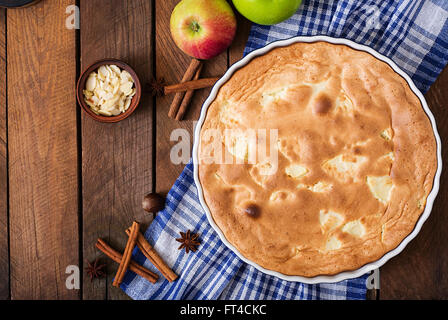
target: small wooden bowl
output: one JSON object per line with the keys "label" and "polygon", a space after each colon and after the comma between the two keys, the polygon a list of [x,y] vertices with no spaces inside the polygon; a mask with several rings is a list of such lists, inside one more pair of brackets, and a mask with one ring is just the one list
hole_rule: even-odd
{"label": "small wooden bowl", "polygon": [[18,8],[30,6],[35,4],[41,0],[0,0],[0,7],[11,8]]}
{"label": "small wooden bowl", "polygon": [[[97,121],[105,123],[115,123],[123,120],[130,116],[135,110],[139,104],[142,92],[142,89],[140,81],[135,71],[127,64],[122,61],[115,59],[104,59],[94,63],[87,68],[82,74],[78,81],[76,91],[77,99],[79,104],[84,111],[92,118]],[[85,101],[83,91],[85,88],[86,82],[89,76],[92,72],[97,71],[99,67],[104,65],[115,65],[121,69],[127,71],[132,77],[134,81],[134,85],[136,89],[136,93],[132,99],[131,103],[129,107],[125,112],[120,114],[116,116],[106,116],[98,115],[92,111]]]}

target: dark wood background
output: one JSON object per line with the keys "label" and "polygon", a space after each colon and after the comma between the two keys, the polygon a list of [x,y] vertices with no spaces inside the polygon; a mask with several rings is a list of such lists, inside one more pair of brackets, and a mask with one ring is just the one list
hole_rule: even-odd
{"label": "dark wood background", "polygon": [[[197,91],[186,121],[178,122],[167,117],[171,97],[155,98],[145,95],[138,109],[133,116],[118,124],[103,124],[95,122],[81,112],[75,101],[75,87],[80,71],[96,60],[107,57],[121,59],[131,64],[145,83],[154,77],[163,77],[170,83],[178,82],[189,63],[189,58],[174,45],[169,32],[169,17],[178,0],[44,0],[36,5],[25,9],[0,9],[0,299],[126,299],[125,294],[110,285],[117,266],[108,261],[108,277],[92,282],[84,275],[80,290],[67,290],[65,269],[69,265],[78,265],[82,270],[86,262],[102,256],[92,247],[98,237],[102,237],[118,248],[123,249],[126,239],[123,231],[135,218],[148,225],[153,219],[141,209],[142,196],[151,190],[166,194],[184,166],[167,161],[172,146],[178,142],[169,140],[173,129],[183,128],[192,135],[193,120],[198,118],[200,108],[209,90]],[[448,268],[446,197],[448,190],[443,173],[441,189],[432,213],[419,235],[404,251],[381,268],[381,293],[370,292],[368,297],[376,299],[431,299],[448,298],[448,279],[445,272]],[[228,51],[207,63],[203,75],[214,76],[223,74],[230,65],[241,58],[250,27],[249,23],[239,16],[238,37]],[[448,96],[448,73],[446,69],[425,96],[437,120],[443,143],[448,135],[447,117],[444,109]],[[66,7],[77,4],[80,8],[81,30],[66,29]],[[444,143],[444,159],[447,147]]]}

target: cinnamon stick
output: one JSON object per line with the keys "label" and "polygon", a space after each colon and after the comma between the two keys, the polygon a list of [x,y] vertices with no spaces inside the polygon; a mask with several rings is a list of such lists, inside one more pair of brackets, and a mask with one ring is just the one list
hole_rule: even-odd
{"label": "cinnamon stick", "polygon": [[[169,282],[175,281],[178,277],[166,264],[154,249],[139,231],[137,238],[137,245],[142,252],[145,256],[162,274]],[[130,229],[127,229],[126,232],[129,236],[130,232]]]}
{"label": "cinnamon stick", "polygon": [[201,89],[211,87],[221,78],[217,77],[214,77],[216,78],[205,78],[192,80],[184,83],[175,84],[173,85],[169,85],[164,87],[164,94],[167,95],[172,93],[183,92],[193,90]]}
{"label": "cinnamon stick", "polygon": [[129,237],[124,253],[114,280],[113,282],[113,286],[118,287],[119,287],[122,282],[126,272],[129,266],[131,259],[132,252],[135,247],[138,234],[139,230],[139,225],[138,223],[134,221],[131,227],[131,231]]}
{"label": "cinnamon stick", "polygon": [[[177,121],[181,121],[183,118],[187,110],[194,95],[194,90],[190,90],[186,92],[175,118]],[[196,72],[196,73],[193,80],[197,80],[199,79],[202,68],[203,65],[201,65]]]}
{"label": "cinnamon stick", "polygon": [[[157,283],[158,275],[154,273],[133,261],[131,261],[129,265],[129,269],[138,275],[146,279],[152,283]],[[117,263],[120,263],[122,259],[122,255],[117,251],[111,247],[102,239],[98,239],[95,246],[107,256],[111,259]]]}
{"label": "cinnamon stick", "polygon": [[[181,83],[184,83],[191,80],[195,75],[197,71],[202,64],[201,60],[193,59],[192,60],[183,77]],[[185,93],[181,92],[177,93],[176,94],[169,109],[168,116],[171,118],[175,118],[178,112],[181,102],[182,104],[182,100],[184,97]]]}

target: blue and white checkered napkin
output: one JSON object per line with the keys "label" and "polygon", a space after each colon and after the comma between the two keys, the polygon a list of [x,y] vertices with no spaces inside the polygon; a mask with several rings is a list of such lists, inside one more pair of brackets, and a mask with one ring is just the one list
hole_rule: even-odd
{"label": "blue and white checkered napkin", "polygon": [[[126,274],[122,289],[133,299],[340,299],[364,299],[366,291],[366,276],[333,284],[310,285],[284,281],[272,276],[268,276],[243,262],[220,241],[219,237],[209,224],[205,213],[200,206],[193,178],[193,165],[189,163],[168,194],[166,208],[159,213],[145,235],[149,241],[173,270],[180,276],[178,280],[170,284],[161,276],[158,282],[154,285],[130,272]],[[324,35],[349,39],[369,46],[391,59],[411,76],[421,91],[426,92],[448,61],[448,0],[401,0],[397,1],[375,0],[368,1],[352,0],[305,0],[297,13],[289,20],[274,26],[253,25],[245,53],[265,45],[273,41],[299,35]],[[179,243],[174,240],[179,237],[179,232],[188,229],[200,234],[201,245],[196,253],[187,254],[177,250]],[[153,271],[159,273],[145,258],[137,248],[134,253],[134,259]]]}

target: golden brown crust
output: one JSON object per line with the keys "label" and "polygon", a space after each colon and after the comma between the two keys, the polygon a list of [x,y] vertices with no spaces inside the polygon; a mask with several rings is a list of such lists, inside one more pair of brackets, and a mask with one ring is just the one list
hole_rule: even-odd
{"label": "golden brown crust", "polygon": [[[424,208],[427,197],[431,190],[437,165],[436,144],[432,128],[418,98],[411,90],[405,80],[392,70],[390,66],[367,53],[355,50],[345,46],[319,42],[311,44],[299,43],[273,50],[255,59],[234,74],[221,88],[215,101],[210,105],[201,133],[199,176],[204,193],[204,197],[215,221],[226,237],[245,257],[265,268],[289,275],[310,276],[335,274],[344,271],[356,269],[379,258],[397,246],[413,229]],[[268,151],[271,146],[278,151],[278,166],[270,162],[269,168],[278,167],[276,172],[270,175],[263,171],[267,161],[251,161],[251,152],[264,141],[257,133],[257,141],[250,138],[247,129],[267,129]],[[216,129],[222,133],[227,129],[243,130],[233,138],[217,143],[225,146],[222,158],[226,157],[244,164],[224,164],[210,163],[212,141],[208,129]],[[278,129],[278,138],[273,142],[269,135],[269,129]],[[253,205],[259,210],[256,215],[248,214],[247,207]]]}

